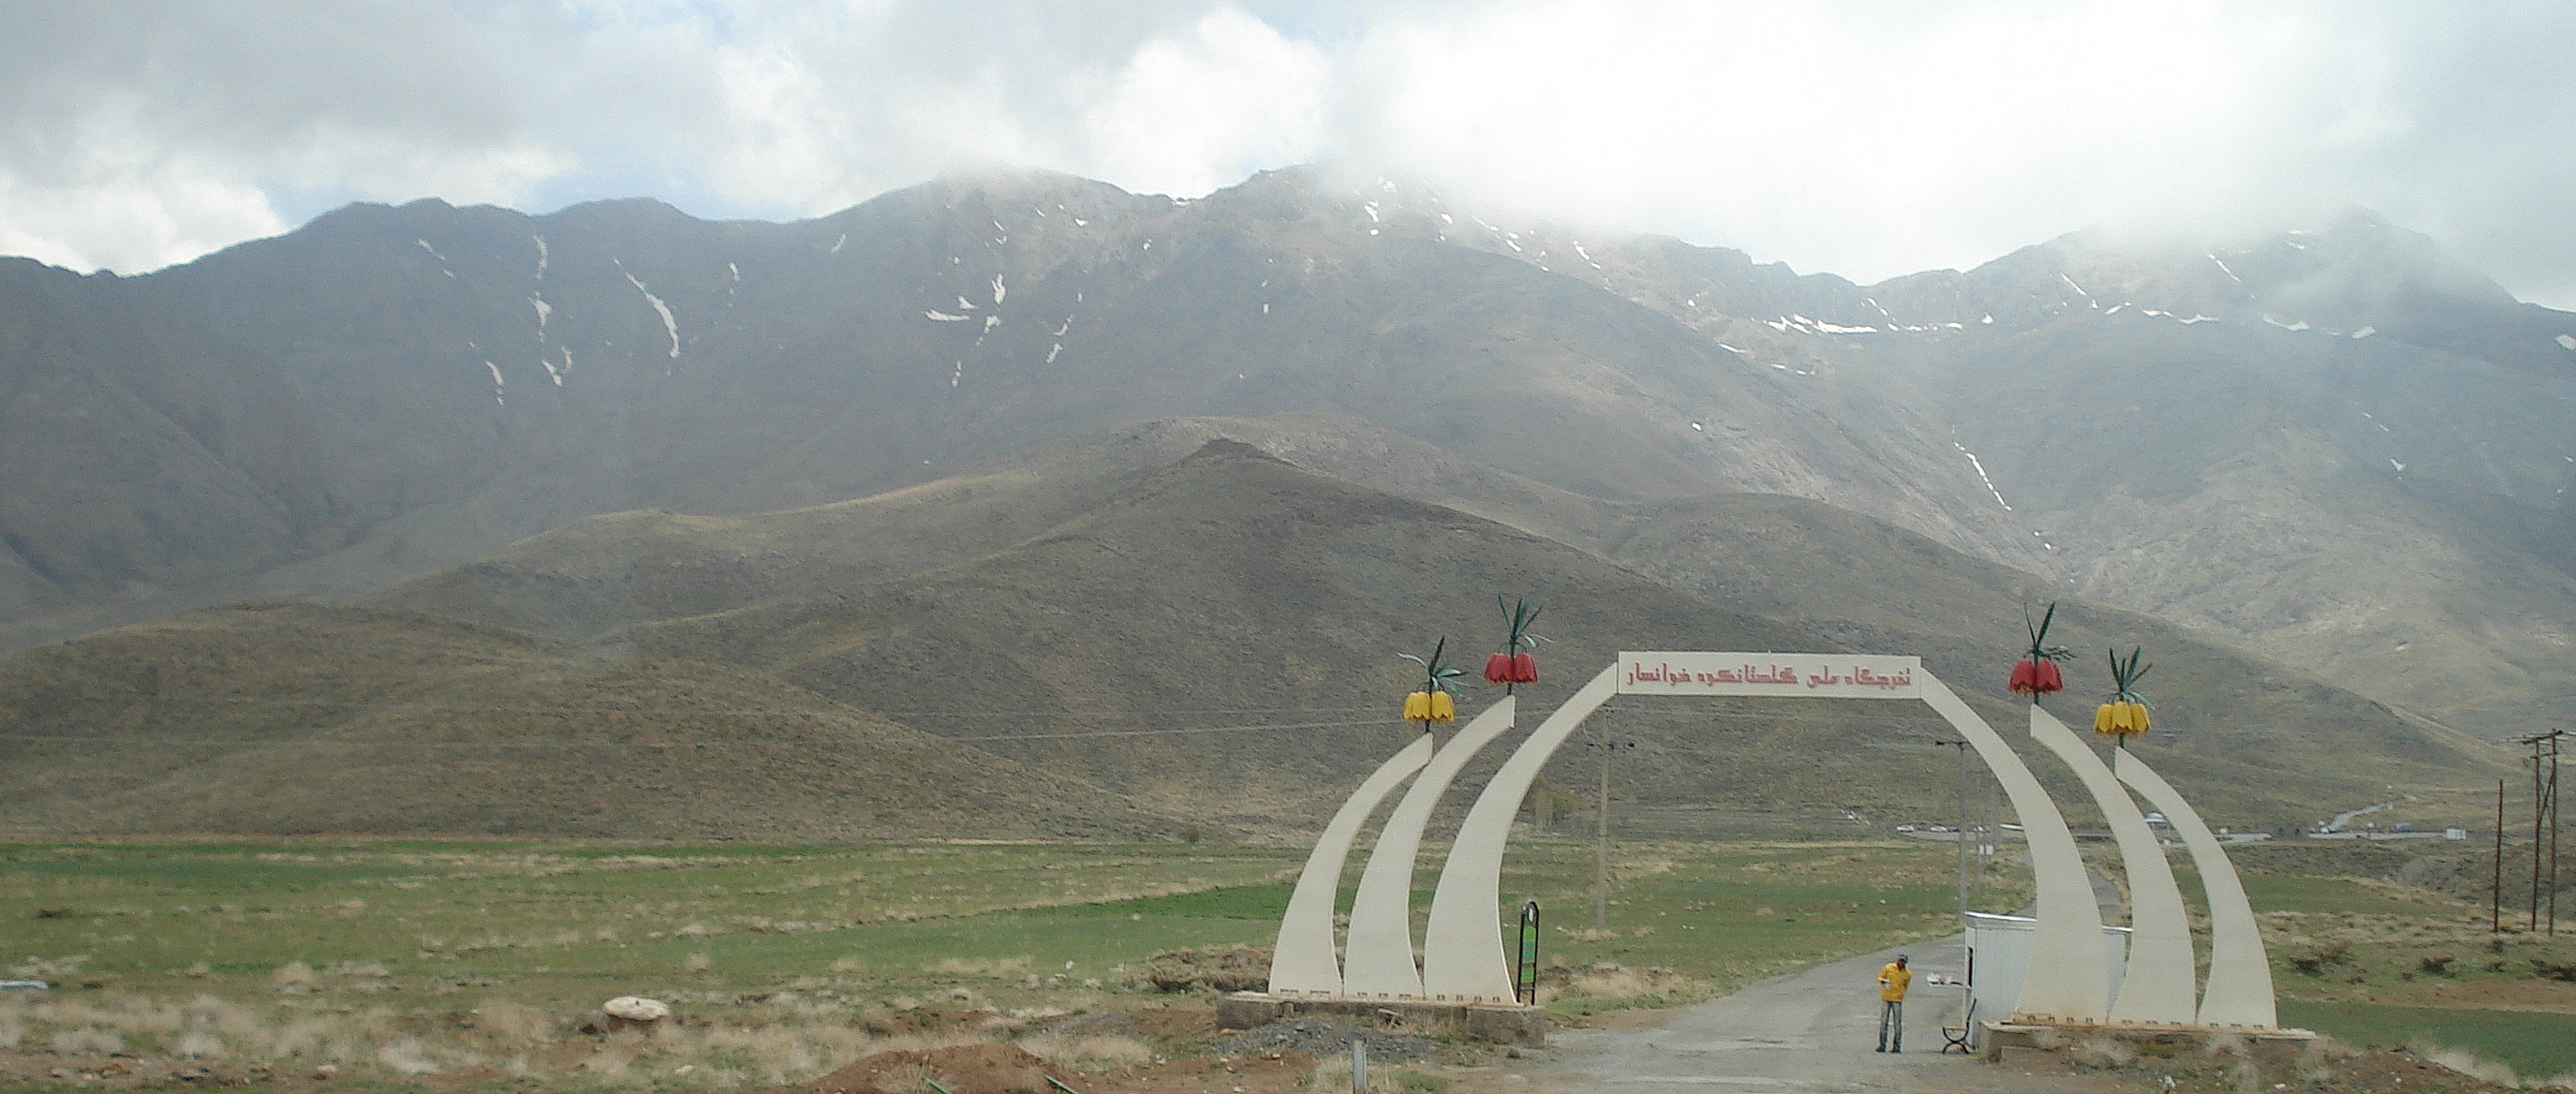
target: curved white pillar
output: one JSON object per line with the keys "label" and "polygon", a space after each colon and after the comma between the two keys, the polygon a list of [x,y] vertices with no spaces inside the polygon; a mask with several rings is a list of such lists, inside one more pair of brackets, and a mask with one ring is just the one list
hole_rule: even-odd
{"label": "curved white pillar", "polygon": [[1584,685],[1537,728],[1494,775],[1474,803],[1453,844],[1436,889],[1426,930],[1422,987],[1431,999],[1506,1003],[1515,1001],[1511,970],[1506,963],[1499,908],[1501,866],[1512,820],[1544,763],[1584,718],[1617,693],[1619,665],[1614,664]]}
{"label": "curved white pillar", "polygon": [[1514,724],[1516,697],[1507,695],[1473,719],[1437,751],[1392,812],[1381,831],[1356,891],[1345,948],[1342,980],[1344,993],[1357,997],[1416,998],[1423,994],[1423,980],[1416,968],[1410,921],[1410,901],[1416,856],[1422,832],[1449,783],[1471,756]]}
{"label": "curved white pillar", "polygon": [[2218,840],[2184,799],[2164,779],[2125,748],[2114,760],[2117,777],[2139,791],[2183,839],[2202,881],[2211,917],[2211,971],[2196,1015],[2203,1026],[2237,1026],[2264,1029],[2277,1028],[2276,1000],[2265,948],[2242,884]]}
{"label": "curved white pillar", "polygon": [[2109,989],[2102,928],[2092,887],[2071,834],[2053,800],[2009,746],[1960,699],[1927,671],[1921,674],[1922,697],[1973,745],[2003,788],[2021,822],[2033,862],[2037,893],[2036,917],[2025,981],[2016,1005],[2017,1017],[2096,1023],[2107,1018]]}
{"label": "curved white pillar", "polygon": [[1360,828],[1392,789],[1424,766],[1433,755],[1434,741],[1426,732],[1380,765],[1345,802],[1328,823],[1301,872],[1281,924],[1267,988],[1272,995],[1332,996],[1342,992],[1342,980],[1333,927],[1334,908],[1346,856]]}
{"label": "curved white pillar", "polygon": [[2096,752],[2059,720],[2035,704],[2031,708],[2031,735],[2074,770],[2105,816],[2120,852],[2130,895],[2131,929],[2122,987],[2110,1006],[2109,1019],[2115,1023],[2192,1024],[2196,1013],[2196,971],[2187,913],[2164,851],[2127,792]]}

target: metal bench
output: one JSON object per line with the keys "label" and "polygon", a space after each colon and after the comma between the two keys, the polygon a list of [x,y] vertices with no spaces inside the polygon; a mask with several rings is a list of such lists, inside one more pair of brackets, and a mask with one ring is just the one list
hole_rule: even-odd
{"label": "metal bench", "polygon": [[1944,1055],[1954,1049],[1964,1054],[1974,1054],[1972,1043],[1974,1037],[1976,1001],[1972,998],[1967,1001],[1958,1026],[1945,1025],[1940,1029],[1945,1042],[1940,1051]]}

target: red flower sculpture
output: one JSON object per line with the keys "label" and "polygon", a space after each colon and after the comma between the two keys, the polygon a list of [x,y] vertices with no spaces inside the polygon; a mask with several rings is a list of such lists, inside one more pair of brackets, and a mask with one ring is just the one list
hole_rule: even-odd
{"label": "red flower sculpture", "polygon": [[2028,695],[2035,701],[2038,695],[2063,691],[2062,674],[2057,663],[2071,659],[2072,651],[2064,647],[2047,645],[2045,640],[2057,605],[2053,601],[2036,624],[2025,619],[2031,642],[2028,652],[2013,666],[2008,682],[2008,689],[2014,693]]}
{"label": "red flower sculpture", "polygon": [[1531,651],[1543,637],[1528,633],[1527,628],[1543,610],[1523,598],[1515,605],[1507,605],[1498,596],[1498,607],[1502,608],[1508,627],[1506,650],[1489,655],[1483,675],[1489,683],[1503,685],[1508,689],[1514,685],[1536,683],[1538,678],[1534,655]]}

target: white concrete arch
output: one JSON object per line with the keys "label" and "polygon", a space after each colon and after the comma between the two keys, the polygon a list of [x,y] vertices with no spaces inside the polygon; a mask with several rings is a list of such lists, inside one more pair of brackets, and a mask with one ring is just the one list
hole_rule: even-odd
{"label": "white concrete arch", "polygon": [[2241,881],[2218,840],[2188,803],[2164,779],[2130,751],[2123,748],[2115,758],[2114,771],[2120,780],[2137,789],[2183,839],[2202,882],[2211,917],[2211,970],[2196,1017],[2201,1026],[2277,1029],[2277,1004],[2266,951]]}
{"label": "white concrete arch", "polygon": [[2103,813],[2119,849],[2130,895],[2131,925],[2125,969],[2120,988],[2108,1016],[2113,1023],[2193,1024],[2196,1013],[2196,971],[2187,913],[2164,851],[2129,795],[2093,749],[2055,717],[2034,703],[2031,708],[2031,736],[2074,770]]}
{"label": "white concrete arch", "polygon": [[1342,991],[1353,997],[1419,998],[1423,993],[1422,978],[1415,965],[1410,905],[1418,845],[1431,814],[1456,774],[1475,753],[1514,725],[1517,698],[1508,694],[1474,718],[1440,747],[1390,814],[1372,850],[1355,895],[1345,947]]}
{"label": "white concrete arch", "polygon": [[1361,827],[1386,795],[1430,761],[1434,750],[1433,736],[1425,732],[1379,766],[1344,803],[1328,823],[1301,872],[1281,924],[1268,983],[1270,995],[1329,997],[1342,993],[1342,974],[1333,928],[1334,909],[1346,856]]}
{"label": "white concrete arch", "polygon": [[1511,821],[1544,762],[1588,715],[1617,694],[1768,697],[1917,699],[1931,706],[1972,744],[2002,784],[2025,828],[2038,881],[2038,905],[2027,981],[2018,1013],[2033,1018],[2095,1023],[2108,1017],[2109,989],[2100,921],[2088,878],[2062,815],[2029,770],[1997,733],[1912,657],[1763,653],[1627,652],[1552,713],[1487,784],[1458,835],[1435,895],[1425,945],[1423,985],[1433,1000],[1509,1003],[1514,996],[1501,938],[1500,874]]}
{"label": "white concrete arch", "polygon": [[1426,930],[1423,970],[1423,989],[1433,1000],[1501,1002],[1517,1001],[1502,936],[1500,901],[1501,864],[1511,821],[1545,761],[1587,715],[1615,694],[1619,665],[1610,666],[1584,685],[1537,728],[1494,775],[1474,803],[1457,836],[1437,884]]}

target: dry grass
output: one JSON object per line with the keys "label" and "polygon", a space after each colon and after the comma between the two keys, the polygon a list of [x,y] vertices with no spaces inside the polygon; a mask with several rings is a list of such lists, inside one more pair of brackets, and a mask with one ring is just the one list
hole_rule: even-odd
{"label": "dry grass", "polygon": [[2067,1057],[2076,1067],[2090,1069],[2112,1069],[2126,1067],[2138,1057],[2136,1051],[2128,1045],[2114,1038],[2094,1037],[2081,1042],[2067,1052]]}
{"label": "dry grass", "polygon": [[[772,1085],[809,1080],[872,1053],[902,1049],[925,1051],[998,1039],[999,1028],[956,1028],[933,1034],[874,1035],[851,1023],[845,1010],[793,1002],[767,1010],[778,1018],[765,1023],[670,1024],[593,1038],[571,1033],[569,1019],[508,1001],[486,1001],[461,1028],[381,1009],[318,1008],[307,996],[253,1004],[204,995],[182,1004],[135,996],[108,995],[78,999],[0,1000],[0,1050],[35,1045],[72,1060],[126,1052],[147,1066],[153,1059],[296,1067],[335,1066],[346,1079],[398,1080],[465,1068],[499,1066],[513,1075],[541,1076],[550,1068],[564,1077],[630,1084],[643,1080],[697,1087]],[[1142,1042],[1119,1037],[1047,1038],[1031,1038],[1032,1051],[1055,1060],[1117,1065],[1144,1062],[1152,1053]],[[563,1051],[584,1044],[588,1052]]]}
{"label": "dry grass", "polygon": [[2433,1062],[2483,1081],[2509,1087],[2523,1086],[2521,1078],[2510,1065],[2464,1049],[2435,1046],[2429,1044],[2409,1045],[2410,1050]]}
{"label": "dry grass", "polygon": [[951,975],[969,975],[993,978],[1014,979],[1024,976],[1029,972],[1034,959],[1029,956],[1020,956],[977,959],[946,958],[924,968],[926,972]]}
{"label": "dry grass", "polygon": [[1634,968],[1605,962],[1572,976],[1550,998],[1581,997],[1599,1000],[1652,1000],[1692,996],[1705,991],[1708,985],[1667,968]]}
{"label": "dry grass", "polygon": [[1347,1052],[1320,1059],[1305,1088],[1312,1094],[1352,1094],[1352,1056]]}
{"label": "dry grass", "polygon": [[1135,1066],[1150,1062],[1154,1054],[1150,1046],[1132,1037],[1101,1035],[1068,1037],[1049,1035],[1021,1039],[1017,1044],[1023,1049],[1052,1063],[1092,1070],[1108,1067]]}
{"label": "dry grass", "polygon": [[8,967],[9,976],[16,978],[59,980],[76,974],[89,959],[88,954],[73,954],[52,958],[30,956],[24,961]]}

